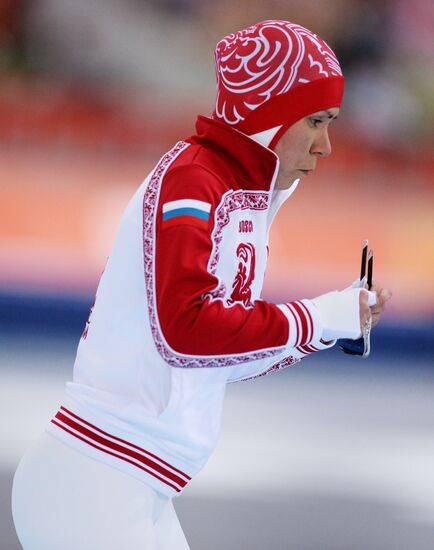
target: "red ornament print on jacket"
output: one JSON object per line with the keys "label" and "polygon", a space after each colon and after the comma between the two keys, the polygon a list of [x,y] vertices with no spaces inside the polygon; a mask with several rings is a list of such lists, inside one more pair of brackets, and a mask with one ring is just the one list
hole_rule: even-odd
{"label": "red ornament print on jacket", "polygon": [[240,243],[237,248],[237,257],[239,258],[238,271],[232,286],[233,290],[231,295],[227,302],[229,306],[236,302],[242,302],[245,307],[253,307],[251,300],[251,288],[250,288],[255,276],[255,265],[256,261],[255,254],[255,249],[252,243]]}

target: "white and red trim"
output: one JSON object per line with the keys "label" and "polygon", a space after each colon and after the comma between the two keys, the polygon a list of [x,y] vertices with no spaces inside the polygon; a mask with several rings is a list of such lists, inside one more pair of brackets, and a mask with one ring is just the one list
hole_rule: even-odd
{"label": "white and red trim", "polygon": [[287,345],[299,349],[300,346],[307,346],[313,341],[319,341],[321,334],[321,329],[319,321],[312,305],[306,300],[295,301],[284,304],[278,306],[288,319],[289,325],[289,337]]}
{"label": "white and red trim", "polygon": [[223,231],[230,221],[230,215],[237,210],[248,210],[259,211],[267,210],[269,205],[269,192],[259,191],[231,190],[224,194],[220,203],[215,212],[214,228],[212,235],[213,248],[209,259],[207,268],[209,273],[215,276],[219,280],[216,288],[206,293],[202,298],[208,298],[212,301],[217,300],[222,300],[226,294],[226,285],[218,276],[216,272],[218,263],[220,258],[220,247],[223,236]]}
{"label": "white and red trim", "polygon": [[[208,264],[208,272],[215,276],[220,254],[220,246],[222,239],[224,227],[230,222],[230,215],[237,210],[267,210],[269,205],[269,193],[262,191],[248,191],[242,190],[232,191],[226,192],[215,212],[215,218],[214,229],[212,234],[213,248]],[[220,282],[216,289],[211,291],[206,295],[212,298],[218,298],[225,295],[225,286]]]}
{"label": "white and red trim", "polygon": [[263,377],[268,375],[285,369],[298,363],[301,359],[291,355],[286,357],[280,361],[275,363],[265,371],[256,375],[237,380],[234,382],[251,380]]}
{"label": "white and red trim", "polygon": [[299,352],[305,355],[319,351],[324,350],[333,346],[336,342],[336,340],[325,341],[325,340],[321,338],[319,342],[314,345],[311,344],[307,345],[300,346],[296,348]]}
{"label": "white and red trim", "polygon": [[302,353],[307,354],[319,351],[319,348],[316,347],[312,345],[306,345],[302,346],[296,347],[298,348],[296,349]]}
{"label": "white and red trim", "polygon": [[167,492],[167,486],[177,493],[180,493],[191,479],[191,477],[159,457],[155,454],[125,440],[117,437],[101,429],[80,417],[62,405],[51,423],[78,440],[103,453],[124,462],[153,477],[166,487],[162,492]]}

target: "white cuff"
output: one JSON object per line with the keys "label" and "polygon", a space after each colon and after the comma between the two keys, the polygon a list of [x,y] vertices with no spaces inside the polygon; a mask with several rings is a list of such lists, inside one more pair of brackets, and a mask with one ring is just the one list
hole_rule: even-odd
{"label": "white cuff", "polygon": [[360,325],[359,300],[359,296],[362,289],[358,288],[352,288],[341,291],[333,291],[313,299],[312,302],[317,308],[323,328],[322,337],[326,340],[341,338],[357,339],[361,334]]}

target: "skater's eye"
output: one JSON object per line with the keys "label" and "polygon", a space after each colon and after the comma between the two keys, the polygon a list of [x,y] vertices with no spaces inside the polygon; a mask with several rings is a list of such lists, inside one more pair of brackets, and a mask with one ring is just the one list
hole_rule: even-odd
{"label": "skater's eye", "polygon": [[309,124],[313,127],[318,127],[321,123],[325,123],[330,124],[339,117],[338,116],[339,112],[338,114],[334,114],[327,110],[326,111],[322,111],[317,113],[312,114],[311,116],[307,117]]}
{"label": "skater's eye", "polygon": [[321,119],[317,118],[310,118],[309,120],[311,124],[315,127],[317,127],[320,123],[325,122]]}

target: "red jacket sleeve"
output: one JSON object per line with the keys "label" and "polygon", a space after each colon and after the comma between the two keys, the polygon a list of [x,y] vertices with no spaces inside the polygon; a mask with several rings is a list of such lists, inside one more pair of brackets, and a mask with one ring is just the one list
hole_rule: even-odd
{"label": "red jacket sleeve", "polygon": [[[216,288],[218,281],[207,269],[212,247],[213,214],[222,191],[222,183],[204,168],[192,165],[173,169],[163,180],[157,212],[155,272],[157,310],[160,327],[166,341],[175,352],[190,355],[231,355],[286,346],[288,340],[289,324],[286,316],[276,305],[260,300],[256,301],[250,309],[239,303],[227,308],[222,301],[205,298],[206,293]],[[199,201],[211,205],[209,220],[197,222],[193,216],[182,216],[178,214],[177,219],[163,220],[163,206],[182,200]]]}

